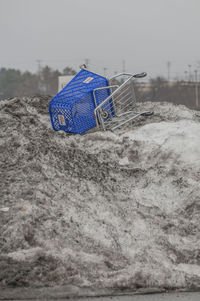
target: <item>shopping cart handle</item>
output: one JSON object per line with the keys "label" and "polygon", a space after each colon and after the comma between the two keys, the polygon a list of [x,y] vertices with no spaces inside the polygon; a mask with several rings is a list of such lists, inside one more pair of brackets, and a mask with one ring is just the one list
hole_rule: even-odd
{"label": "shopping cart handle", "polygon": [[146,76],[148,74],[145,72],[141,72],[143,73],[133,75],[134,78],[142,78]]}

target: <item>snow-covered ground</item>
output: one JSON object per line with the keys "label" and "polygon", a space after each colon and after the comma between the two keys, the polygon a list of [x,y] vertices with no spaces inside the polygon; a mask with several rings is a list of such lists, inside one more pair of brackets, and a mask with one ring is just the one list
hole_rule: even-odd
{"label": "snow-covered ground", "polygon": [[200,289],[200,113],[186,108],[168,103],[144,103],[138,104],[137,110],[154,110],[154,117],[142,117],[136,121],[133,128],[116,132],[94,132],[83,135],[69,136],[62,132],[54,132],[51,127],[48,112],[48,97],[5,100],[0,102],[0,208],[9,207],[7,212],[0,211],[0,287],[17,286],[53,286],[72,285],[91,288],[117,290],[133,290],[149,288],[170,289]]}

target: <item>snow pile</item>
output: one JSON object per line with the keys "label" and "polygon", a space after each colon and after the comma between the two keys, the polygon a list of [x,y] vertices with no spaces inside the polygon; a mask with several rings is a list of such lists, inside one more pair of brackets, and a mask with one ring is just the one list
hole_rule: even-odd
{"label": "snow pile", "polygon": [[15,99],[0,102],[0,186],[0,207],[10,207],[9,211],[0,213],[0,287],[15,286],[59,286],[71,284],[81,287],[132,290],[155,287],[171,289],[182,288],[200,288],[200,282],[200,126],[198,113],[181,106],[177,106],[167,103],[148,103],[138,104],[138,109],[145,110],[154,109],[155,115],[151,118],[142,117],[136,121],[134,129],[121,132],[96,132],[80,136],[69,136],[61,132],[54,132],[51,127],[48,115],[48,97]]}

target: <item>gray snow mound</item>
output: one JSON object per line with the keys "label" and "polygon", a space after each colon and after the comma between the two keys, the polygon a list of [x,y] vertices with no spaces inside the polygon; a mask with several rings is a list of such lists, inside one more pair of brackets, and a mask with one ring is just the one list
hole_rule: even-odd
{"label": "gray snow mound", "polygon": [[200,284],[200,119],[197,113],[182,106],[176,106],[170,103],[139,103],[136,110],[154,110],[154,117],[142,117],[135,122],[133,128],[117,132],[95,132],[82,135],[68,135],[63,132],[55,132],[51,127],[48,111],[49,97],[33,97],[0,101],[0,208],[9,207],[8,212],[0,211],[0,287],[28,287],[73,285],[81,287],[122,290],[135,290],[139,288],[198,289]]}

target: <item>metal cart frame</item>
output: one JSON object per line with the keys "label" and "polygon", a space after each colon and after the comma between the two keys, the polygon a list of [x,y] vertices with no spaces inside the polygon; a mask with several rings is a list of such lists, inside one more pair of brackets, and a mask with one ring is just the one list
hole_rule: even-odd
{"label": "metal cart frame", "polygon": [[[96,123],[97,128],[104,131],[109,130],[113,131],[120,128],[125,125],[129,123],[135,119],[140,116],[147,116],[152,115],[152,112],[146,112],[148,111],[141,112],[137,112],[134,110],[136,102],[136,98],[133,84],[134,80],[138,78],[142,78],[146,76],[145,72],[139,74],[121,73],[114,76],[109,79],[109,83],[116,79],[122,77],[128,77],[123,83],[115,84],[109,86],[93,89],[93,95],[95,103],[95,108],[94,112]],[[98,91],[99,93],[106,89],[110,89],[110,95],[103,101],[97,106]]]}

